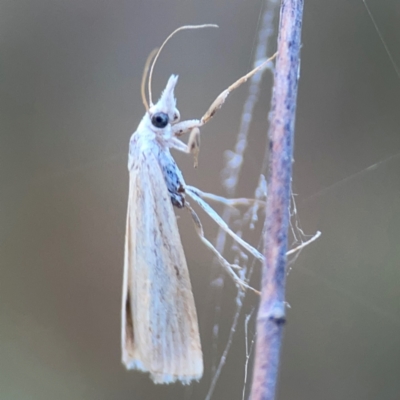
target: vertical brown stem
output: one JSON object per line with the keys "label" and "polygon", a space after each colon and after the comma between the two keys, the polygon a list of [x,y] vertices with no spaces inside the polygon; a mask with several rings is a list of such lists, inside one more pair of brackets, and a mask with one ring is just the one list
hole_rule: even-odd
{"label": "vertical brown stem", "polygon": [[289,215],[295,116],[298,82],[303,0],[282,0],[280,16],[280,22],[278,42],[278,54],[274,79],[274,83],[269,134],[270,158],[265,228],[265,262],[263,269],[261,301],[257,317],[257,332],[256,351],[251,396],[251,400],[274,400],[276,391],[280,351],[283,334],[283,328],[285,320],[285,290],[287,241],[289,222]]}

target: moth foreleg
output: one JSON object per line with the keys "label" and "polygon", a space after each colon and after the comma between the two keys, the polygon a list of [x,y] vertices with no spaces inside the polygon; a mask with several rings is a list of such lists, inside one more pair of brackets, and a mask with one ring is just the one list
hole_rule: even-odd
{"label": "moth foreleg", "polygon": [[180,151],[193,155],[194,159],[194,167],[197,168],[198,164],[198,158],[200,147],[200,130],[196,127],[191,130],[188,142],[188,144],[184,143],[176,137],[170,138],[170,146]]}

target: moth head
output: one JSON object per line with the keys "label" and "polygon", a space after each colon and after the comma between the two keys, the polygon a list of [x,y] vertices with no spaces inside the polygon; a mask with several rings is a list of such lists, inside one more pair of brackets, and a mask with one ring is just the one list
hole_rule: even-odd
{"label": "moth head", "polygon": [[176,107],[176,100],[174,94],[174,90],[178,80],[178,75],[171,75],[165,88],[160,98],[157,103],[151,106],[148,111],[149,115],[152,125],[156,128],[161,129],[165,128],[169,124],[173,125],[178,122],[180,118],[179,112]]}
{"label": "moth head", "polygon": [[[182,30],[193,29],[198,29],[219,26],[212,24],[204,24],[202,25],[188,25],[182,26],[176,29],[167,37],[159,48],[152,51],[146,61],[142,77],[141,88],[142,101],[147,111],[150,120],[153,127],[157,129],[162,129],[166,127],[170,124],[172,125],[178,122],[180,118],[179,112],[176,108],[176,100],[174,96],[174,89],[178,79],[178,76],[172,74],[169,79],[166,87],[159,100],[156,104],[153,104],[152,97],[151,85],[154,67],[162,49],[171,38],[178,32]],[[147,75],[148,77],[148,102],[146,98],[145,90]]]}

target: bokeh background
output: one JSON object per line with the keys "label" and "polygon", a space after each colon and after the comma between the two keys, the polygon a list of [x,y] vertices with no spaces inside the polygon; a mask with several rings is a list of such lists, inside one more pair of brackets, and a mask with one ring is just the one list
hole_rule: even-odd
{"label": "bokeh background", "polygon": [[[194,290],[206,363],[204,379],[190,387],[153,385],[145,374],[125,370],[120,361],[120,307],[125,219],[128,188],[127,158],[128,142],[144,112],[140,96],[140,80],[146,56],[174,29],[182,24],[217,23],[220,29],[182,32],[164,49],[154,72],[154,97],[158,96],[171,72],[181,75],[176,92],[182,118],[199,118],[217,94],[252,67],[258,25],[264,6],[263,0],[174,0],[56,1],[0,0],[0,368],[0,400],[204,399],[210,384],[212,359],[220,357],[235,311],[235,289],[228,279],[221,297],[215,294],[212,257],[200,242],[186,213],[179,216],[179,223]],[[400,67],[400,3],[396,0],[368,0],[368,4],[391,53],[390,58],[361,0],[305,0],[301,73],[298,103],[293,190],[297,195],[297,218],[306,234],[322,231],[322,238],[303,251],[292,265],[288,280],[288,315],[280,377],[279,399],[308,399],[395,400],[400,398],[400,76],[393,63]],[[188,183],[223,196],[220,174],[224,164],[224,151],[234,147],[247,87],[243,87],[232,95],[210,124],[203,129],[199,168],[194,171],[191,157],[175,154]],[[266,145],[271,77],[265,73],[262,95],[255,112],[237,195],[253,196]],[[244,382],[245,356],[244,315],[257,305],[257,298],[250,293],[224,368],[217,385],[213,399],[241,399]],[[212,334],[216,306],[221,305],[219,349],[212,349]],[[218,229],[201,213],[208,237],[214,239]],[[270,55],[275,51],[275,37],[270,44]],[[255,329],[250,322],[248,341]],[[258,237],[248,239],[257,245]]]}

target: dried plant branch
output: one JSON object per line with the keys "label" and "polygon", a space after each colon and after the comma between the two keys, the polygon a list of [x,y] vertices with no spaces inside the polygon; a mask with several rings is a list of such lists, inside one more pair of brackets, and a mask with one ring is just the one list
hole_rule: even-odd
{"label": "dried plant branch", "polygon": [[278,54],[275,71],[269,134],[270,152],[268,190],[265,227],[265,260],[263,268],[262,287],[262,295],[257,318],[257,331],[256,348],[251,395],[251,400],[274,400],[276,391],[280,351],[283,334],[283,327],[285,320],[285,293],[287,253],[288,241],[289,216],[295,117],[300,53],[303,0],[282,0],[278,41]]}

